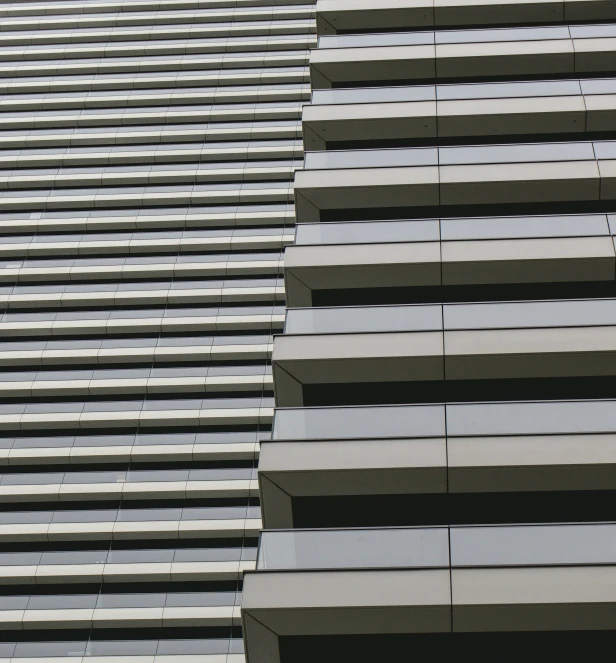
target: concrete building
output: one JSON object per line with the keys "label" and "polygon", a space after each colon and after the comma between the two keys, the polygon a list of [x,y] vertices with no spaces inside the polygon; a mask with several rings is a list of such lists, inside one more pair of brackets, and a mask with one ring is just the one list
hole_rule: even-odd
{"label": "concrete building", "polygon": [[358,663],[471,657],[480,660],[559,658],[599,659],[616,641],[616,4],[613,0],[381,0],[154,0],[0,0],[0,463],[0,663]]}
{"label": "concrete building", "polygon": [[301,109],[309,99],[308,53],[315,44],[315,11],[311,2],[242,0],[25,0],[0,2],[0,299],[3,309],[0,327],[0,652],[1,663],[244,663],[240,603],[243,570],[254,568],[260,523],[256,468],[260,439],[270,437],[273,403],[271,364],[272,337],[284,323],[283,249],[294,238],[293,173],[302,164]]}
{"label": "concrete building", "polygon": [[258,476],[264,526],[256,569],[244,574],[243,621],[247,663],[359,663],[379,661],[598,659],[616,643],[616,250],[616,2],[571,0],[317,0],[318,47],[310,55],[311,102],[303,108],[304,167],[295,175],[296,239],[284,254],[287,310],[284,334],[275,337],[272,361],[276,404],[272,438],[262,442]]}

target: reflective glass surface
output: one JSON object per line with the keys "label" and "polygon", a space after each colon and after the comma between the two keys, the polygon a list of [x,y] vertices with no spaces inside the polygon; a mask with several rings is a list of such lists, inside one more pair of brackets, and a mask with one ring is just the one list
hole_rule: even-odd
{"label": "reflective glass surface", "polygon": [[265,531],[261,537],[257,567],[259,571],[335,569],[411,568],[449,567],[451,558],[451,568],[472,567],[545,566],[614,564],[616,560],[616,526],[612,523],[591,523],[587,524],[468,527],[349,529],[323,530]]}
{"label": "reflective glass surface", "polygon": [[441,238],[445,241],[544,237],[570,237],[603,236],[610,233],[606,223],[606,215],[591,215],[544,216],[442,219],[440,223]]}
{"label": "reflective glass surface", "polygon": [[319,38],[318,45],[320,49],[337,48],[369,47],[388,46],[411,45],[419,45],[434,44],[434,33],[430,32],[418,32],[416,33],[397,33],[375,34],[356,34],[329,36],[322,36]]}
{"label": "reflective glass surface", "polygon": [[345,48],[432,44],[452,44],[475,43],[530,41],[581,39],[592,38],[608,38],[616,36],[616,28],[610,24],[602,25],[543,26],[539,27],[491,28],[456,30],[445,30],[403,33],[397,32],[378,34],[347,34],[332,36],[320,36],[319,41],[319,48]]}
{"label": "reflective glass surface", "polygon": [[439,241],[439,220],[428,220],[426,221],[387,221],[371,222],[300,224],[297,229],[296,244],[314,245],[339,244],[361,244],[397,242],[408,242]]}
{"label": "reflective glass surface", "polygon": [[565,401],[550,401],[495,403],[447,404],[447,435],[455,436],[529,435],[591,433],[616,433],[616,401],[611,400],[595,401]]}
{"label": "reflective glass surface", "polygon": [[[431,166],[539,162],[593,161],[597,158],[615,158],[616,150],[612,141],[606,141],[601,143],[581,142],[463,146],[431,148],[409,148],[311,152],[306,155],[305,166],[306,170],[418,166]],[[602,156],[595,156],[595,145]]]}
{"label": "reflective glass surface", "polygon": [[439,101],[462,99],[515,98],[551,96],[569,96],[580,95],[582,91],[579,80],[558,80],[554,81],[493,82],[449,85],[436,85],[436,96]]}
{"label": "reflective glass surface", "polygon": [[590,524],[501,527],[485,527],[451,528],[451,557],[453,566],[496,566],[578,564],[613,564],[616,560],[616,524]]}
{"label": "reflective glass surface", "polygon": [[594,160],[593,143],[581,143],[555,143],[511,145],[499,145],[472,147],[461,147],[439,148],[439,165],[447,165],[481,163],[504,163],[582,160]]}
{"label": "reflective glass surface", "polygon": [[448,533],[446,528],[423,529],[401,529],[385,529],[266,531],[261,536],[258,561],[258,570],[310,569],[425,567],[449,567],[449,552]]}
{"label": "reflective glass surface", "polygon": [[380,150],[333,151],[327,152],[310,152],[306,154],[305,163],[305,169],[310,170],[346,168],[362,168],[418,166],[438,165],[438,153],[436,148],[417,148],[409,150],[402,149]]}
{"label": "reflective glass surface", "polygon": [[481,304],[443,305],[444,328],[448,330],[459,329],[479,329],[571,327],[616,325],[616,299],[597,300],[577,300],[493,303]]}
{"label": "reflective glass surface", "polygon": [[314,90],[312,94],[312,104],[316,105],[335,104],[378,103],[414,101],[429,101],[437,99],[434,86],[413,86],[411,87],[355,88],[348,89],[342,88],[336,89]]}
{"label": "reflective glass surface", "polygon": [[335,439],[406,437],[437,437],[445,435],[445,408],[440,405],[420,405],[416,406],[367,406],[351,408],[339,407],[283,408],[275,411],[272,439],[289,440],[316,439],[326,440]]}
{"label": "reflective glass surface", "polygon": [[430,331],[442,329],[441,306],[422,305],[424,306],[394,306],[327,308],[301,309],[288,309],[284,333],[291,334],[365,333],[367,332]]}

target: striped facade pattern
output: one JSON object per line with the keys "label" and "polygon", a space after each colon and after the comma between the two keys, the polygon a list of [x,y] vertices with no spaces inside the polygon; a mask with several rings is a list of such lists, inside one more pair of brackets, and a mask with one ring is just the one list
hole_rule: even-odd
{"label": "striped facade pattern", "polygon": [[269,437],[273,412],[272,337],[284,323],[283,250],[294,239],[293,176],[303,161],[300,109],[309,98],[308,55],[315,42],[314,6],[292,0],[161,0],[1,2],[0,8],[0,384],[0,661],[21,662],[243,663],[244,659],[240,612],[243,571],[253,568],[261,524],[256,473],[260,439]]}

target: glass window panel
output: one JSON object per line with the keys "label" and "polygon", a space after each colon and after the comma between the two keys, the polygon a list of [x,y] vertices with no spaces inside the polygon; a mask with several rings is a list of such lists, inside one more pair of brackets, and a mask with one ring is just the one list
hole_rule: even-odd
{"label": "glass window panel", "polygon": [[239,561],[241,558],[241,548],[206,548],[200,549],[191,548],[187,549],[177,549],[173,558],[173,562],[197,562],[220,561]]}
{"label": "glass window panel", "polygon": [[59,412],[68,413],[78,413],[82,411],[84,407],[84,404],[79,402],[71,403],[54,402],[52,403],[30,403],[26,405],[25,410],[26,413],[61,413]]}
{"label": "glass window panel", "polygon": [[212,344],[213,338],[204,336],[202,337],[179,337],[175,338],[171,337],[167,338],[162,338],[157,342],[157,347],[176,347],[207,346]]}
{"label": "glass window panel", "polygon": [[59,642],[19,642],[16,644],[14,657],[22,658],[43,659],[47,657],[64,657],[81,656],[85,653],[86,647],[86,642],[75,641]]}
{"label": "glass window panel", "polygon": [[190,640],[174,639],[161,639],[158,644],[157,655],[190,655],[213,654],[227,654],[229,647],[229,639],[194,639]]}
{"label": "glass window panel", "polygon": [[252,468],[227,468],[223,469],[202,469],[190,470],[189,481],[207,481],[211,480],[215,481],[220,480],[237,480],[250,479],[252,476]]}
{"label": "glass window panel", "polygon": [[386,221],[343,223],[300,224],[297,228],[296,244],[345,244],[405,242],[439,241],[439,220],[433,220],[419,221]]}
{"label": "glass window panel", "polygon": [[109,564],[127,564],[150,563],[161,563],[173,561],[174,550],[163,549],[159,550],[112,550],[109,552],[108,561]]}
{"label": "glass window panel", "polygon": [[138,411],[142,409],[143,405],[143,401],[131,400],[124,401],[100,401],[86,402],[82,404],[83,412],[103,412],[126,411]]}
{"label": "glass window panel", "polygon": [[239,638],[234,638],[230,640],[229,654],[240,654],[244,653],[244,644],[243,639]]}
{"label": "glass window panel", "polygon": [[330,440],[340,439],[369,438],[441,437],[445,434],[444,407],[440,405],[424,405],[420,406],[390,406],[338,407],[288,408],[276,410],[272,435],[273,439],[290,440],[315,439]]}
{"label": "glass window panel", "polygon": [[16,643],[10,642],[0,642],[0,659],[8,659],[12,657],[15,649]]}
{"label": "glass window panel", "polygon": [[588,142],[580,143],[557,143],[535,144],[505,145],[494,145],[471,147],[462,146],[458,147],[439,148],[439,165],[505,163],[542,162],[577,160],[595,160],[593,144]]}
{"label": "glass window panel", "polygon": [[611,94],[616,94],[616,78],[606,78],[604,79],[582,79],[580,82],[581,89],[584,95]]}
{"label": "glass window panel", "polygon": [[616,37],[616,25],[610,24],[606,24],[604,25],[573,25],[569,27],[569,30],[572,38],[607,38]]}
{"label": "glass window panel", "polygon": [[220,336],[213,339],[213,345],[223,346],[230,345],[249,345],[254,344],[259,345],[271,343],[273,342],[273,336],[268,334],[257,336],[248,335],[236,336]]}
{"label": "glass window panel", "polygon": [[164,508],[140,509],[122,508],[117,511],[117,522],[124,522],[161,521],[171,521],[180,520],[182,516],[182,508]]}
{"label": "glass window panel", "polygon": [[33,341],[29,342],[0,342],[0,352],[9,352],[23,350],[29,351],[44,350],[47,345],[46,341]]}
{"label": "glass window panel", "polygon": [[50,523],[55,512],[40,512],[36,511],[32,512],[24,512],[19,511],[15,512],[0,512],[0,524],[29,523],[35,524],[38,523]]}
{"label": "glass window panel", "polygon": [[471,99],[531,97],[540,96],[573,96],[581,94],[580,81],[576,80],[569,80],[559,81],[550,81],[503,82],[447,85],[436,85],[436,93],[438,100]]}
{"label": "glass window panel", "polygon": [[20,414],[27,410],[27,405],[16,403],[5,403],[0,405],[0,414]]}
{"label": "glass window panel", "polygon": [[28,610],[81,609],[95,608],[97,596],[88,594],[79,595],[60,595],[38,596],[31,596],[28,603]]}
{"label": "glass window panel", "polygon": [[152,401],[145,401],[143,404],[143,409],[147,411],[178,410],[200,409],[202,403],[202,399],[180,399],[167,401],[162,400]]}
{"label": "glass window panel", "polygon": [[471,43],[488,42],[525,41],[533,40],[570,39],[569,29],[567,26],[557,26],[553,27],[504,28],[490,29],[464,30],[436,31],[435,38],[437,44]]}
{"label": "glass window panel", "polygon": [[594,145],[595,154],[597,159],[616,159],[616,141],[602,141],[600,142],[595,142]]}
{"label": "glass window panel", "polygon": [[162,481],[183,481],[188,480],[189,470],[129,470],[126,477],[126,481],[137,482]]}
{"label": "glass window panel", "polygon": [[40,474],[6,474],[2,477],[1,484],[4,485],[41,485],[62,483],[64,475],[63,473],[42,473]]}
{"label": "glass window panel", "polygon": [[217,376],[235,376],[262,375],[271,373],[271,367],[263,365],[258,365],[254,366],[213,366],[208,369],[208,377]]}
{"label": "glass window panel", "polygon": [[12,448],[64,448],[73,446],[73,437],[50,437],[48,438],[16,438]]}
{"label": "glass window panel", "polygon": [[[96,371],[88,370],[76,370],[72,371],[40,371],[36,377],[37,380],[48,381],[53,381],[57,380],[61,381],[88,380],[92,378]],[[0,373],[0,380],[2,379],[2,375]],[[119,375],[116,371],[115,376]]]}
{"label": "glass window panel", "polygon": [[613,564],[616,560],[616,524],[593,524],[591,525],[562,525],[501,527],[469,527],[451,528],[451,548],[452,566],[497,566],[579,564]]}
{"label": "glass window panel", "polygon": [[53,518],[52,523],[77,523],[100,522],[113,522],[116,520],[117,512],[115,509],[100,510],[89,510],[67,511],[60,511],[52,512]]}
{"label": "glass window panel", "polygon": [[101,346],[103,349],[118,348],[143,347],[154,347],[157,343],[157,337],[152,337],[148,338],[128,339],[115,339],[111,338],[101,341]]}
{"label": "glass window panel", "polygon": [[252,443],[256,441],[256,434],[253,432],[220,432],[216,433],[197,433],[195,441],[198,444],[213,444],[236,443]]}
{"label": "glass window panel", "polygon": [[22,610],[26,609],[28,603],[29,597],[27,596],[0,596],[0,611],[9,610]]}
{"label": "glass window panel", "polygon": [[95,640],[91,640],[87,643],[86,656],[122,656],[155,655],[157,652],[158,640],[129,640],[125,641]]}
{"label": "glass window panel", "polygon": [[247,517],[247,507],[191,507],[182,509],[182,520],[212,520],[243,519]]}
{"label": "glass window panel", "polygon": [[320,169],[398,167],[439,165],[437,148],[414,148],[410,149],[355,150],[348,151],[310,152],[306,154],[304,167],[311,170]]}
{"label": "glass window panel", "polygon": [[42,553],[38,552],[24,552],[20,553],[4,553],[0,554],[0,564],[10,566],[28,566],[37,565],[40,561]]}
{"label": "glass window panel", "polygon": [[211,369],[207,366],[181,366],[183,367],[169,368],[164,367],[151,369],[151,373],[150,377],[159,379],[164,378],[203,377],[207,376]]}
{"label": "glass window panel", "polygon": [[610,433],[616,432],[616,401],[612,400],[602,401],[554,401],[499,403],[461,404],[447,404],[447,434],[451,436],[536,435],[545,434]]}
{"label": "glass window panel", "polygon": [[604,300],[577,300],[493,303],[481,304],[446,304],[443,308],[445,330],[462,329],[482,329],[552,327],[573,327],[603,325],[616,325],[616,299]]}
{"label": "glass window panel", "polygon": [[434,34],[431,30],[424,32],[398,33],[364,34],[343,35],[329,36],[320,36],[318,43],[320,49],[335,48],[371,47],[378,46],[417,45],[434,44]]}
{"label": "glass window panel", "polygon": [[187,592],[181,593],[168,593],[165,607],[196,606],[213,606],[234,605],[236,601],[237,595],[235,592]]}
{"label": "glass window panel", "polygon": [[510,217],[446,219],[441,220],[441,237],[444,241],[451,240],[470,240],[516,238],[551,237],[567,237],[600,236],[609,234],[605,215],[570,215],[568,216]]}
{"label": "glass window panel", "polygon": [[139,594],[102,594],[97,597],[96,608],[139,608],[164,607],[166,598],[166,594],[162,593],[141,593]]}
{"label": "glass window panel", "polygon": [[363,88],[346,88],[322,90],[314,90],[312,94],[312,104],[316,105],[337,104],[376,103],[413,101],[428,101],[436,99],[435,86],[409,86],[405,87]]}
{"label": "glass window panel", "polygon": [[124,482],[127,473],[123,471],[99,471],[97,472],[69,472],[64,475],[64,483],[69,484],[107,483],[113,483]]}
{"label": "glass window panel", "polygon": [[293,334],[357,333],[379,331],[388,332],[401,331],[438,330],[442,329],[442,314],[440,306],[418,305],[416,306],[379,306],[301,309],[289,309],[287,313],[285,333]]}
{"label": "glass window panel", "polygon": [[43,552],[40,563],[43,564],[66,564],[70,565],[77,564],[103,564],[106,562],[108,553],[105,549],[100,551],[79,551]]}
{"label": "glass window panel", "polygon": [[73,446],[78,447],[91,447],[102,446],[106,447],[123,446],[132,446],[134,443],[134,436],[130,435],[103,435],[101,436],[77,436],[74,441]]}
{"label": "glass window panel", "polygon": [[92,379],[101,380],[137,379],[141,379],[148,378],[150,375],[151,369],[147,368],[148,369],[104,369],[92,371]]}
{"label": "glass window panel", "polygon": [[449,567],[449,540],[447,528],[420,528],[412,529],[400,528],[393,529],[279,531],[263,532],[260,545],[258,568],[265,570],[304,569],[430,567]]}
{"label": "glass window panel", "polygon": [[135,437],[135,445],[159,445],[163,444],[166,445],[170,444],[189,445],[194,443],[195,435],[193,434],[181,434],[171,434],[167,435],[157,434],[140,434]]}

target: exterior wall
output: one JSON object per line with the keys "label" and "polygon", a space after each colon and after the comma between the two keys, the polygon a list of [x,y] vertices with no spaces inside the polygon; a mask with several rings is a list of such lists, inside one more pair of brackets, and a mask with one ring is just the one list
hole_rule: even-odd
{"label": "exterior wall", "polygon": [[262,440],[259,479],[263,524],[256,570],[246,571],[242,618],[248,663],[362,663],[377,660],[447,660],[467,654],[480,661],[544,646],[564,656],[615,635],[613,512],[603,506],[614,499],[616,415],[614,321],[616,298],[614,224],[616,33],[614,3],[571,0],[348,0],[317,0],[318,47],[310,53],[311,100],[302,111],[305,166],[295,174],[296,238],[285,251],[284,272],[288,307],[283,334],[275,337],[272,358],[276,409],[271,439]]}
{"label": "exterior wall", "polygon": [[240,615],[243,570],[254,568],[260,519],[256,473],[260,439],[269,435],[273,411],[272,338],[284,322],[283,250],[294,238],[293,173],[302,162],[301,105],[309,98],[308,53],[314,42],[314,8],[311,3],[207,0],[149,2],[37,1],[0,3],[0,307],[0,465],[0,661],[94,661],[243,663],[244,659]]}

